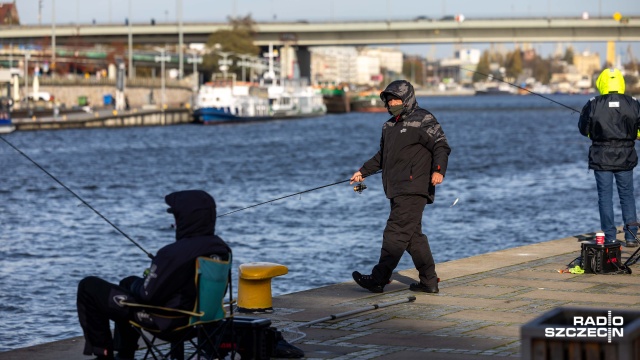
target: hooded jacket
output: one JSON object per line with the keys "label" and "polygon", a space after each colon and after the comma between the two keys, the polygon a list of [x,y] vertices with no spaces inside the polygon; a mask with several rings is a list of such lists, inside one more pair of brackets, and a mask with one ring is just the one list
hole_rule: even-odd
{"label": "hooded jacket", "polygon": [[214,200],[208,193],[200,190],[189,190],[171,193],[165,197],[165,202],[170,207],[167,211],[174,215],[176,228],[176,241],[160,249],[152,261],[149,273],[144,280],[143,284],[137,282],[132,286],[132,290],[137,300],[147,304],[187,310],[192,310],[194,305],[197,292],[195,285],[195,261],[199,256],[212,257],[218,257],[227,261],[232,250],[222,239],[215,235],[216,208]]}
{"label": "hooded jacket", "polygon": [[427,197],[429,203],[433,203],[435,196],[435,188],[431,183],[431,176],[433,172],[438,172],[444,176],[446,172],[448,161],[448,157],[451,151],[444,133],[436,118],[428,111],[418,106],[413,86],[405,80],[398,80],[390,83],[380,96],[386,105],[388,96],[398,97],[403,103],[403,111],[397,116],[391,118],[383,124],[379,151],[360,168],[362,175],[367,176],[381,169],[383,185],[386,196],[390,199],[403,195],[421,195]]}
{"label": "hooded jacket", "polygon": [[619,71],[606,69],[599,77],[596,83],[601,95],[590,99],[588,103],[582,109],[579,120],[578,127],[581,134],[589,137],[592,141],[589,151],[589,169],[604,171],[632,170],[638,164],[638,157],[634,145],[640,125],[640,103],[634,98],[623,94],[624,90],[624,81]]}

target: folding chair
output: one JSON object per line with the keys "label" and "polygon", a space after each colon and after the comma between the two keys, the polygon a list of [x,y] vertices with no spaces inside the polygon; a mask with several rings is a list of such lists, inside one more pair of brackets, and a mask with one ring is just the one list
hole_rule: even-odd
{"label": "folding chair", "polygon": [[[124,305],[146,309],[152,315],[169,319],[183,318],[188,317],[188,324],[177,328],[161,331],[145,327],[133,321],[129,321],[138,332],[148,348],[143,358],[145,359],[151,356],[155,360],[166,359],[173,359],[184,360],[185,350],[190,350],[187,359],[208,359],[223,358],[227,352],[235,352],[235,349],[219,349],[225,333],[230,330],[230,336],[234,339],[233,328],[233,309],[231,271],[231,254],[229,254],[229,260],[225,261],[204,257],[198,257],[196,261],[196,278],[197,296],[193,311],[187,311],[156,306],[123,302]],[[157,338],[171,344],[170,348],[162,350],[156,343]],[[225,309],[224,297],[226,290],[229,294],[229,314]],[[191,347],[185,349],[185,342],[189,343]]]}

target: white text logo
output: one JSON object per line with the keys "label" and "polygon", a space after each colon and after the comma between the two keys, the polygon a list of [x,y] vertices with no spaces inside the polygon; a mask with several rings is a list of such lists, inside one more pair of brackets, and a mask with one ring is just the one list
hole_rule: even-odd
{"label": "white text logo", "polygon": [[609,344],[613,337],[623,337],[623,332],[624,318],[621,316],[612,316],[609,310],[607,316],[573,316],[573,327],[561,327],[545,328],[545,337],[560,338],[571,338],[588,337],[607,338]]}

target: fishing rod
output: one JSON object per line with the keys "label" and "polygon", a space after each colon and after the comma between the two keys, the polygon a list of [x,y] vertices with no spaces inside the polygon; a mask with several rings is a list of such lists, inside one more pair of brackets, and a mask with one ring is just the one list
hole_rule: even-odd
{"label": "fishing rod", "polygon": [[[336,185],[350,181],[350,179],[346,179],[348,180],[343,180],[333,183],[302,191],[284,196],[263,202],[246,207],[228,212],[217,216],[217,218],[225,216],[259,206],[269,203],[287,198],[298,195],[318,190],[324,188]],[[353,187],[355,192],[361,193],[367,188],[363,182]],[[375,172],[363,177],[363,179],[370,176],[377,174],[381,172],[381,169]]]}
{"label": "fishing rod", "polygon": [[528,92],[529,93],[540,97],[550,101],[564,107],[577,113],[581,113],[581,111],[559,102],[548,97],[538,93],[512,83],[492,75],[482,73],[471,69],[461,68],[462,69],[474,73],[484,76],[488,78],[496,80],[509,85]]}
{"label": "fishing rod", "polygon": [[291,326],[282,330],[284,332],[289,332],[298,333],[302,335],[298,338],[288,341],[292,343],[300,340],[307,335],[299,331],[299,327],[305,327],[320,323],[345,317],[357,314],[368,311],[380,309],[391,306],[401,304],[414,302],[417,298],[414,296],[406,297],[408,298],[389,302],[369,305],[362,308],[352,310],[340,313],[328,315],[328,316],[297,325]]}
{"label": "fishing rod", "polygon": [[68,187],[43,167],[2,136],[0,136],[0,139],[32,163],[55,181],[79,200],[87,207],[100,217],[110,225],[117,231],[141,250],[151,259],[155,258],[151,253],[147,252],[144,248],[118,227],[93,207]]}

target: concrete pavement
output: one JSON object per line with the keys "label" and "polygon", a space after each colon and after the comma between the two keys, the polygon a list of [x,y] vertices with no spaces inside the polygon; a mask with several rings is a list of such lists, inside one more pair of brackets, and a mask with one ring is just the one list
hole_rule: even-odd
{"label": "concrete pavement", "polygon": [[[293,344],[304,350],[307,359],[488,359],[492,357],[516,358],[521,356],[520,326],[550,310],[560,306],[599,308],[610,310],[633,309],[640,312],[640,264],[632,265],[633,274],[615,275],[574,274],[557,272],[580,255],[580,242],[594,234],[587,234],[494,252],[463,259],[437,264],[438,275],[441,279],[439,294],[412,293],[408,289],[408,284],[417,280],[417,272],[413,269],[397,272],[383,294],[373,294],[361,288],[352,281],[273,298],[274,314],[250,316],[268,317],[279,330],[290,329],[283,333],[288,340],[305,336]],[[82,355],[83,339],[78,338],[0,353],[0,360],[29,359],[89,359]],[[331,315],[364,308],[370,305],[405,299],[413,294],[417,300],[319,323],[293,331],[296,326]],[[623,247],[623,261],[636,249]],[[273,281],[287,281],[285,275]]]}

